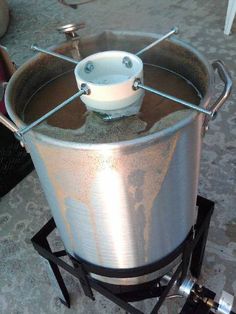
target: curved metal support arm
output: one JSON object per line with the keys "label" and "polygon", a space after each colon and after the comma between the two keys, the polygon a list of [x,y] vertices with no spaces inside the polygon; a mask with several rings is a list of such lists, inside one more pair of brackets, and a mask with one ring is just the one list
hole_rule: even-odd
{"label": "curved metal support arm", "polygon": [[172,30],[165,35],[155,41],[142,49],[135,54],[138,56],[139,56],[156,45],[168,38],[174,34],[177,34],[179,31],[177,27],[174,27]]}
{"label": "curved metal support arm", "polygon": [[89,90],[87,86],[85,84],[81,90],[66,100],[38,119],[25,127],[23,129],[19,129],[11,120],[6,117],[0,112],[0,123],[1,123],[14,133],[15,133],[16,138],[22,142],[23,142],[23,135],[25,134],[33,128],[41,123],[60,110],[77,98],[84,94],[89,94]]}
{"label": "curved metal support arm", "polygon": [[77,98],[84,94],[88,94],[89,92],[89,90],[85,85],[84,88],[63,102],[41,117],[24,128],[19,130],[16,132],[19,137],[21,137],[33,128],[41,123],[60,110]]}
{"label": "curved metal support arm", "polygon": [[165,93],[152,88],[147,86],[143,85],[139,79],[136,79],[134,83],[133,87],[135,90],[139,88],[141,88],[147,91],[155,94],[170,100],[183,105],[191,109],[193,109],[201,113],[203,113],[207,115],[211,118],[213,118],[214,114],[215,113],[206,109],[196,105],[183,100]]}
{"label": "curved metal support arm", "polygon": [[32,50],[46,54],[59,58],[65,61],[67,61],[73,63],[77,65],[78,63],[78,61],[72,58],[68,57],[64,55],[59,54],[55,52],[41,48],[34,45],[32,45],[31,48]]}
{"label": "curved metal support arm", "polygon": [[229,97],[231,93],[233,82],[232,84],[232,79],[230,73],[222,61],[218,60],[215,60],[212,65],[214,70],[218,70],[217,71],[220,77],[224,84],[224,88],[221,94],[214,104],[208,109],[206,109],[196,105],[175,97],[162,92],[142,84],[141,83],[140,79],[136,79],[134,83],[133,87],[135,90],[139,88],[141,88],[145,90],[173,101],[183,105],[189,108],[205,114],[208,116],[205,120],[204,125],[206,131],[209,120],[213,120],[216,116],[218,111]]}

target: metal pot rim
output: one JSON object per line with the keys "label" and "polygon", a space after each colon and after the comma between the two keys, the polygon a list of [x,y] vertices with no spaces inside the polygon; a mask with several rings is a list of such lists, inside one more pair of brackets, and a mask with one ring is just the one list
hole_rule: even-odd
{"label": "metal pot rim", "polygon": [[[35,130],[28,131],[29,133],[39,140],[46,143],[63,147],[68,147],[76,149],[90,150],[103,149],[116,149],[116,148],[147,144],[157,140],[161,140],[169,136],[185,127],[193,121],[199,114],[197,111],[191,111],[188,116],[175,124],[162,130],[160,130],[154,133],[146,135],[129,140],[100,144],[102,143],[81,143],[59,139],[45,135]],[[20,74],[25,71],[32,62],[37,60],[40,58],[36,55],[23,64],[13,75],[8,84],[5,95],[5,100],[7,111],[12,120],[19,126],[26,126],[13,109],[10,102],[11,96],[14,90],[14,86],[17,81]],[[209,87],[205,95],[201,100],[200,105],[204,105],[205,109],[208,106],[211,100],[211,95],[213,83],[213,71],[208,61],[198,50],[181,40],[174,38],[168,40],[186,49],[191,51],[204,65],[209,75],[208,85]],[[154,33],[122,31],[104,31],[104,32],[94,35],[85,38],[91,38],[97,36],[101,36],[105,34],[110,33],[117,35],[128,34],[126,35],[141,36],[148,36],[154,40],[160,37],[160,35]],[[56,50],[62,47],[62,43],[61,45],[53,46],[53,49]]]}

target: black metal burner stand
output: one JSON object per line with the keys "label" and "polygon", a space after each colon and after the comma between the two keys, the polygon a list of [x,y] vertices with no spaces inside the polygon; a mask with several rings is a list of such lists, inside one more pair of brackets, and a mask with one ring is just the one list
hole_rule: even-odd
{"label": "black metal burner stand", "polygon": [[[188,236],[180,246],[173,252],[161,260],[155,263],[141,267],[130,269],[112,269],[96,266],[80,259],[69,256],[65,250],[52,252],[47,237],[56,227],[53,217],[43,227],[32,239],[33,246],[37,250],[39,254],[47,260],[54,276],[61,293],[60,299],[66,306],[70,307],[70,302],[69,295],[58,267],[60,267],[67,271],[79,280],[85,295],[95,301],[92,289],[97,291],[131,314],[144,314],[128,302],[143,300],[147,298],[158,298],[157,302],[152,310],[150,314],[158,313],[158,311],[176,281],[180,284],[185,278],[189,269],[193,277],[198,278],[200,274],[202,265],[211,216],[214,209],[214,202],[198,195],[197,200],[198,213],[196,225],[193,227]],[[108,284],[96,280],[89,274],[92,273],[108,277],[123,278],[137,277],[154,272],[173,262],[179,255],[180,260],[179,264],[167,285],[163,286],[160,283],[161,277],[148,283],[132,286],[119,286]],[[194,303],[190,296],[179,314],[203,314],[212,313],[209,307],[199,301]],[[71,258],[73,266],[67,263],[60,258],[67,255]],[[206,289],[207,294],[214,298],[216,294]]]}

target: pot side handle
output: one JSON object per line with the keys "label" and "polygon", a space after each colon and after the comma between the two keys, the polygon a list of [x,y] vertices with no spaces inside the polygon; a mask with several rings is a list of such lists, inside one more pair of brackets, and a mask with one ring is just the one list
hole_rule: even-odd
{"label": "pot side handle", "polygon": [[233,84],[230,72],[229,71],[223,62],[224,61],[219,60],[215,60],[212,64],[213,69],[217,72],[220,78],[224,84],[224,88],[222,92],[215,102],[214,103],[214,104],[207,108],[212,112],[212,114],[211,118],[207,117],[205,119],[203,125],[203,136],[208,129],[208,124],[210,120],[214,120],[216,117],[219,110],[223,105],[229,97],[231,93]]}
{"label": "pot side handle", "polygon": [[0,112],[0,124],[2,124],[12,132],[13,132],[17,140],[19,140],[20,143],[22,147],[25,147],[25,145],[22,137],[20,136],[18,127],[9,119],[4,115]]}
{"label": "pot side handle", "polygon": [[18,132],[18,128],[17,127],[13,122],[0,112],[0,123],[1,123],[11,131],[14,133],[17,133]]}
{"label": "pot side handle", "polygon": [[231,75],[229,71],[223,62],[224,61],[219,60],[215,60],[212,64],[213,69],[217,71],[220,78],[222,80],[224,84],[224,88],[221,94],[215,102],[210,108],[210,109],[213,113],[213,114],[215,117],[218,111],[222,106],[228,98],[230,96],[232,89],[232,84],[233,86]]}

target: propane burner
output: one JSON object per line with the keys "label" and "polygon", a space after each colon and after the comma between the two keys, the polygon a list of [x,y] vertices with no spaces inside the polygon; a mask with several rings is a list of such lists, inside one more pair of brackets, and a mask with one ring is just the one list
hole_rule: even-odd
{"label": "propane burner", "polygon": [[[187,299],[179,314],[235,314],[232,309],[234,302],[234,296],[224,291],[218,301],[216,301],[216,293],[197,283],[197,280],[200,276],[209,227],[211,216],[214,210],[214,203],[208,199],[198,196],[197,200],[198,214],[196,225],[192,229],[187,237],[177,249],[159,261],[152,264],[131,269],[114,269],[96,266],[77,257],[72,256],[65,251],[52,252],[47,238],[56,227],[53,217],[32,239],[33,245],[40,255],[48,261],[50,276],[53,280],[60,296],[60,301],[69,308],[70,306],[70,298],[59,269],[59,266],[74,276],[79,280],[84,293],[90,299],[95,300],[93,290],[95,290],[122,308],[128,313],[135,314],[145,314],[130,303],[149,299],[157,298],[157,301],[149,314],[157,314],[163,303],[167,299],[172,299],[180,297]],[[108,284],[95,279],[94,274],[107,277],[120,278],[128,278],[142,275],[162,269],[172,262],[178,256],[180,257],[180,261],[176,269],[172,272],[161,277],[157,277],[151,281],[144,284],[124,286],[120,285]],[[71,261],[73,266],[69,265],[59,257],[68,255]],[[177,294],[169,294],[172,289],[177,290]]]}

